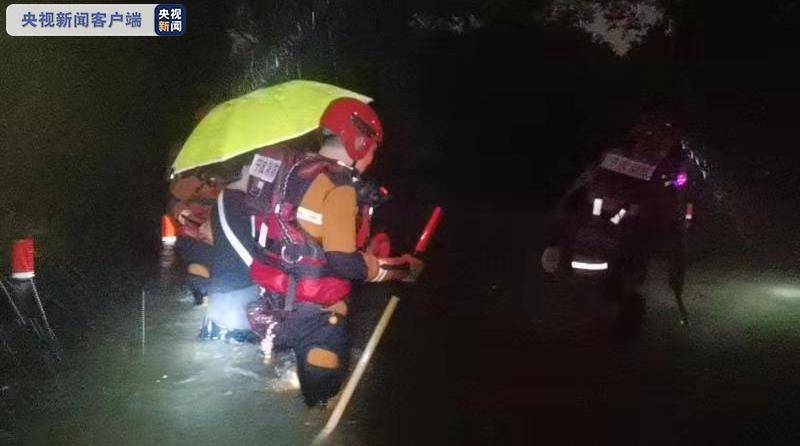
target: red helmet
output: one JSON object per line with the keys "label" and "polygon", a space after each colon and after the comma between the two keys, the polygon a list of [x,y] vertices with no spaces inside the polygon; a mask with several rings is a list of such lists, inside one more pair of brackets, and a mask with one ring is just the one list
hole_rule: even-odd
{"label": "red helmet", "polygon": [[381,144],[383,136],[383,130],[381,122],[375,111],[368,105],[356,99],[350,98],[342,98],[332,101],[323,114],[319,125],[340,137],[350,158],[356,161],[364,157],[368,152]]}

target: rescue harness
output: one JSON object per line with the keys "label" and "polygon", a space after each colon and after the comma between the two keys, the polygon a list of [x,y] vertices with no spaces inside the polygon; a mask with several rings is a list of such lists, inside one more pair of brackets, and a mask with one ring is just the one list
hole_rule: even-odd
{"label": "rescue harness", "polygon": [[[323,224],[323,215],[299,205],[314,180],[321,174],[328,176],[335,186],[353,184],[353,174],[350,168],[318,154],[301,152],[291,153],[284,151],[278,154],[281,159],[273,158],[268,162],[279,166],[278,171],[271,174],[273,183],[271,188],[265,187],[264,180],[271,178],[256,175],[250,182],[255,182],[250,191],[259,191],[251,196],[256,203],[261,203],[251,222],[253,229],[252,235],[256,241],[254,258],[251,262],[251,277],[266,293],[283,297],[283,307],[285,311],[293,311],[295,301],[328,306],[342,300],[350,293],[352,283],[333,274],[328,264],[324,250],[316,240],[300,226],[301,220],[319,225]],[[269,152],[263,152],[257,156],[270,156]]]}

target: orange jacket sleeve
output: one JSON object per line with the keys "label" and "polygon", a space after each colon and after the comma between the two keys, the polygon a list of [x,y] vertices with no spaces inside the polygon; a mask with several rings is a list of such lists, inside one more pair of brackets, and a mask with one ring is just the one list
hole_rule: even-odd
{"label": "orange jacket sleeve", "polygon": [[[356,222],[358,210],[356,202],[356,193],[354,188],[348,185],[336,187],[329,191],[324,200],[323,209],[324,218],[322,236],[322,246],[326,253],[333,252],[348,254],[356,254]],[[362,256],[366,269],[366,280],[372,280],[379,274],[378,260],[373,256],[365,253],[357,253]]]}

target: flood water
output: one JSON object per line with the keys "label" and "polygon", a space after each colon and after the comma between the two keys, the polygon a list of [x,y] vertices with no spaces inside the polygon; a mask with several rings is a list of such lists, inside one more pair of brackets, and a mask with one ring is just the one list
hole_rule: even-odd
{"label": "flood water", "polygon": [[[131,264],[88,270],[44,263],[37,279],[55,331],[65,346],[62,361],[53,361],[49,372],[43,363],[29,362],[5,370],[12,372],[3,378],[3,438],[14,444],[233,444],[237,443],[306,444],[322,429],[333,409],[308,409],[302,400],[290,360],[281,357],[267,366],[258,345],[197,340],[206,308],[195,305],[175,269],[162,269],[157,262]],[[395,444],[404,439],[436,439],[436,431],[408,430],[408,423],[430,411],[442,412],[442,401],[433,389],[443,373],[441,361],[434,359],[438,341],[428,342],[424,326],[409,326],[411,320],[423,320],[429,315],[411,315],[420,296],[404,299],[411,290],[392,286],[364,289],[354,297],[361,301],[349,321],[353,335],[352,352],[354,365],[391,294],[401,296],[401,303],[337,431],[329,439],[329,444]],[[424,394],[426,407],[420,412],[406,404]],[[415,371],[407,362],[432,357]],[[144,296],[144,331],[142,325],[142,292]],[[85,284],[72,280],[81,276]],[[68,313],[57,305],[69,306]]]}
{"label": "flood water", "polygon": [[[570,2],[476,2],[463,8],[419,2],[236,1],[218,9],[188,8],[190,29],[183,38],[0,38],[0,103],[0,245],[31,234],[37,243],[37,283],[54,331],[63,348],[60,362],[49,357],[31,335],[15,325],[0,301],[0,445],[308,444],[329,418],[332,408],[308,410],[283,368],[265,365],[258,347],[197,340],[205,308],[192,305],[180,265],[160,268],[158,226],[168,196],[165,172],[205,109],[248,91],[295,78],[329,82],[373,97],[387,134],[369,177],[389,188],[395,198],[376,212],[376,227],[387,226],[398,254],[413,245],[433,205],[445,207],[445,218],[426,258],[426,271],[417,285],[364,285],[352,296],[349,320],[354,366],[390,295],[401,301],[330,444],[346,445],[533,444],[800,444],[800,314],[797,123],[796,32],[800,17],[796,2],[780,1],[773,6],[678,2],[669,26],[655,29],[624,58],[571,23],[546,23],[533,5]],[[615,332],[615,306],[542,274],[540,258],[558,199],[582,169],[654,104],[684,124],[713,168],[695,203],[685,297],[691,325],[681,326],[665,281],[665,262],[657,257],[641,290],[646,309],[637,334]],[[8,277],[7,250],[0,249],[1,275]]]}

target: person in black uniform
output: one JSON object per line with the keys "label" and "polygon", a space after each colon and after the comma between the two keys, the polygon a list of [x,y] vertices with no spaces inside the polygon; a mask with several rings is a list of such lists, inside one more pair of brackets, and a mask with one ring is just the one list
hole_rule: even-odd
{"label": "person in black uniform", "polygon": [[605,151],[598,162],[587,168],[560,200],[556,227],[550,234],[550,243],[543,256],[543,268],[563,279],[580,269],[596,270],[609,267],[607,262],[575,262],[574,254],[588,247],[613,258],[616,268],[611,268],[610,291],[635,304],[622,306],[624,310],[643,311],[641,300],[634,290],[644,281],[649,261],[658,250],[666,251],[669,262],[669,283],[678,304],[682,323],[688,322],[682,299],[686,268],[686,225],[685,221],[687,169],[684,153],[682,131],[674,122],[661,115],[644,115],[629,131],[621,147]]}

